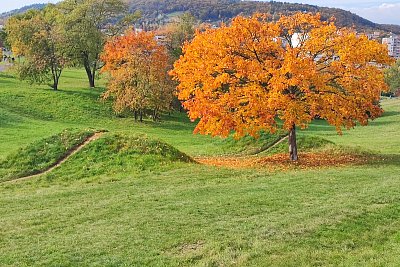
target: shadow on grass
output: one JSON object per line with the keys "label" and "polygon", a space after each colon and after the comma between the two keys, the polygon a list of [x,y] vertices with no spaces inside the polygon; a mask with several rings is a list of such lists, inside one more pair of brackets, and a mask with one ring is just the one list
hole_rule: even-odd
{"label": "shadow on grass", "polygon": [[396,166],[400,167],[400,154],[379,154],[377,155],[371,155],[368,164],[374,166]]}
{"label": "shadow on grass", "polygon": [[11,114],[7,112],[3,112],[0,108],[0,128],[13,128],[17,127],[15,126],[24,122],[24,119],[18,115],[14,114]]}
{"label": "shadow on grass", "polygon": [[380,117],[384,117],[399,116],[400,114],[400,112],[396,111],[387,111],[389,112],[384,112],[382,116]]}
{"label": "shadow on grass", "polygon": [[103,91],[103,89],[94,89],[86,88],[88,89],[81,88],[72,91],[61,88],[56,91],[55,91],[50,88],[49,89],[54,92],[71,96],[80,96],[91,99],[96,101],[101,102],[101,95]]}
{"label": "shadow on grass", "polygon": [[0,72],[0,78],[4,78],[13,79],[15,78],[15,76],[8,72]]}

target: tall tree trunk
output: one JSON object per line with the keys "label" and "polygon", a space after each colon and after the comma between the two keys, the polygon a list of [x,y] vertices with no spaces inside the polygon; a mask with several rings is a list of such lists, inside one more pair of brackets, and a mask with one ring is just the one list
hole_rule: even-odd
{"label": "tall tree trunk", "polygon": [[[96,60],[93,64],[92,68],[92,72],[91,76],[90,85],[91,88],[95,88],[95,80],[97,68],[97,60]],[[98,57],[97,53],[95,58],[97,59],[98,58]]]}
{"label": "tall tree trunk", "polygon": [[292,127],[292,128],[289,132],[289,140],[288,138],[289,144],[289,150],[290,160],[293,161],[297,161],[298,159],[297,147],[296,134],[296,127],[294,123]]}
{"label": "tall tree trunk", "polygon": [[94,88],[95,86],[95,67],[92,72],[92,70],[90,64],[88,55],[85,53],[83,53],[82,56],[83,61],[83,65],[85,69],[88,79],[90,88]]}
{"label": "tall tree trunk", "polygon": [[140,122],[143,122],[143,110],[140,110],[139,114],[140,118]]}
{"label": "tall tree trunk", "polygon": [[135,122],[137,122],[138,118],[138,111],[136,110],[135,109],[134,114]]}
{"label": "tall tree trunk", "polygon": [[52,68],[51,66],[51,71],[53,78],[53,85],[50,87],[54,88],[52,89],[56,91],[58,90],[58,86],[59,80],[61,74],[61,70],[57,70],[57,68],[53,66]]}
{"label": "tall tree trunk", "polygon": [[94,75],[93,77],[92,72],[90,66],[91,65],[85,64],[84,63],[84,67],[88,78],[90,88],[94,88],[95,86],[94,79]]}

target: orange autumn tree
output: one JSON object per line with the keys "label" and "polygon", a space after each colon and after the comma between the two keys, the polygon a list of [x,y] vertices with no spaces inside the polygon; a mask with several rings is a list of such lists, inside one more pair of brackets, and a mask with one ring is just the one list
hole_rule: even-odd
{"label": "orange autumn tree", "polygon": [[200,119],[195,131],[204,134],[228,136],[234,130],[236,138],[246,135],[257,137],[261,130],[275,132],[279,127],[289,131],[289,152],[291,160],[297,160],[296,127],[306,128],[315,117],[325,119],[341,133],[342,128],[351,128],[357,124],[366,125],[368,121],[381,115],[382,110],[378,105],[381,90],[387,90],[382,71],[378,66],[391,62],[386,49],[382,45],[363,36],[357,36],[354,31],[347,29],[338,29],[332,21],[321,21],[320,15],[298,13],[290,16],[283,16],[276,22],[271,21],[267,15],[258,14],[250,18],[238,17],[233,20],[230,26],[224,25],[218,29],[209,29],[203,32],[197,32],[193,41],[185,45],[183,49],[184,54],[175,64],[171,75],[179,82],[178,95],[192,120]]}
{"label": "orange autumn tree", "polygon": [[173,88],[171,80],[168,74],[169,62],[167,49],[156,42],[154,34],[146,32],[137,33],[133,30],[129,30],[122,36],[115,37],[106,43],[101,59],[105,64],[102,71],[110,73],[110,79],[106,91],[103,95],[103,99],[114,98],[114,109],[117,113],[127,109],[134,111],[136,120],[140,115],[141,122],[144,110],[151,110],[153,119],[157,119],[160,111],[168,109],[173,97]]}

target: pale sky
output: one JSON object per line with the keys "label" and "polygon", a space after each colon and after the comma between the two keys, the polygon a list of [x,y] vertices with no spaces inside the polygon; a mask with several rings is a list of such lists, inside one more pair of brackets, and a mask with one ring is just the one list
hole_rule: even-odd
{"label": "pale sky", "polygon": [[376,23],[391,24],[396,24],[400,25],[400,0],[369,0],[365,1],[361,0],[300,0],[286,0],[283,2],[300,3],[330,7],[335,7],[350,11],[360,16]]}
{"label": "pale sky", "polygon": [[[314,5],[332,7],[336,7],[348,10],[374,22],[379,23],[400,24],[400,0],[368,0],[366,1],[358,0],[291,0],[281,0],[285,2],[310,4]],[[0,0],[0,13],[23,7],[23,6],[35,3],[55,3],[59,0]]]}
{"label": "pale sky", "polygon": [[58,0],[0,0],[0,13],[5,12],[16,9],[18,9],[27,5],[35,4],[40,3],[55,3],[60,1]]}

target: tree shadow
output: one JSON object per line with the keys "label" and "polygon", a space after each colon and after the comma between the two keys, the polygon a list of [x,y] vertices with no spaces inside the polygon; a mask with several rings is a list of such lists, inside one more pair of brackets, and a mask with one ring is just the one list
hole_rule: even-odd
{"label": "tree shadow", "polygon": [[12,128],[19,127],[16,125],[18,125],[24,122],[24,119],[16,115],[11,115],[0,111],[0,128]]}
{"label": "tree shadow", "polygon": [[379,154],[375,155],[372,155],[370,156],[369,165],[376,166],[376,167],[381,166],[393,166],[400,167],[400,154]]}
{"label": "tree shadow", "polygon": [[400,115],[400,112],[398,111],[387,111],[386,113],[385,111],[381,117],[385,117],[398,116]]}
{"label": "tree shadow", "polygon": [[15,78],[15,76],[8,72],[0,72],[0,78],[6,78],[10,79]]}
{"label": "tree shadow", "polygon": [[67,90],[60,88],[62,89],[57,90],[56,92],[63,94],[74,96],[78,95],[80,96],[87,97],[93,100],[97,100],[97,101],[101,102],[101,94],[102,94],[104,89],[88,89],[71,90]]}

